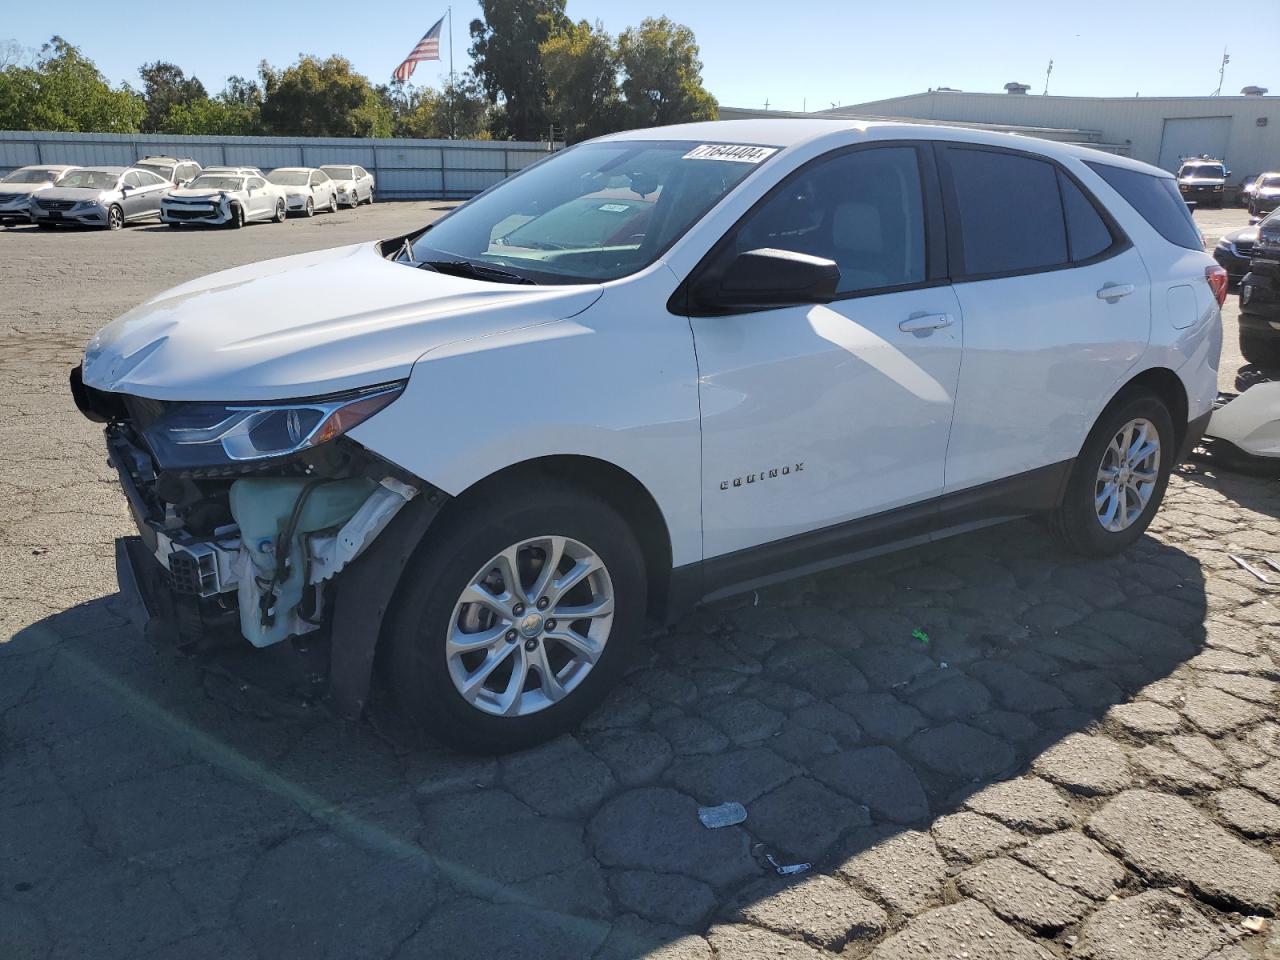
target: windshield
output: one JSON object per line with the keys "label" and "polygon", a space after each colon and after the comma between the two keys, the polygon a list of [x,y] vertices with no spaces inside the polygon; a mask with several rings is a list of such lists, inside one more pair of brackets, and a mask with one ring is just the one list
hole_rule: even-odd
{"label": "windshield", "polygon": [[206,175],[195,178],[189,185],[189,189],[224,190],[240,190],[243,186],[243,181],[240,177],[217,175],[213,176]]}
{"label": "windshield", "polygon": [[278,185],[291,186],[304,186],[308,184],[309,178],[309,172],[305,171],[274,171],[266,178],[271,182]]}
{"label": "windshield", "polygon": [[1224,178],[1225,174],[1225,169],[1222,165],[1214,164],[1203,164],[1185,167],[1181,176],[1187,177],[1204,178]]}
{"label": "windshield", "polygon": [[44,169],[37,168],[33,169],[20,169],[12,172],[3,178],[2,182],[8,183],[31,184],[49,182],[53,182],[57,175],[55,171]]}
{"label": "windshield", "polygon": [[1257,185],[1260,188],[1271,188],[1280,187],[1280,174],[1275,175],[1269,175],[1261,178]]}
{"label": "windshield", "polygon": [[348,166],[323,166],[319,169],[331,178],[339,180],[346,180],[355,179],[353,168]]}
{"label": "windshield", "polygon": [[71,188],[82,188],[103,190],[114,189],[120,174],[96,170],[78,170],[70,173],[58,183],[58,187]]}
{"label": "windshield", "polygon": [[463,260],[557,282],[601,282],[625,276],[650,264],[756,167],[776,152],[776,148],[695,143],[682,141],[623,141],[584,144],[553,156],[463,206],[422,233],[409,247],[411,259],[418,262]]}

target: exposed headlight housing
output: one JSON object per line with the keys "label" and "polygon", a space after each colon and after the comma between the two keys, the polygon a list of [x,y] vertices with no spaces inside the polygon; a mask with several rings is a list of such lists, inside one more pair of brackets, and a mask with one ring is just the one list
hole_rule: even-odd
{"label": "exposed headlight housing", "polygon": [[320,398],[255,404],[203,402],[179,402],[168,404],[164,413],[142,429],[144,439],[162,468],[180,470],[220,467],[290,456],[337,438],[386,407],[403,392],[405,381]]}

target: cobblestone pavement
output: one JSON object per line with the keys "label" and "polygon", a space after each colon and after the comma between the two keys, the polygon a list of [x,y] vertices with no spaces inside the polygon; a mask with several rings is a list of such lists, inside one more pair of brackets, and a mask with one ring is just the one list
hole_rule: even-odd
{"label": "cobblestone pavement", "polygon": [[[130,528],[94,427],[74,414],[64,376],[91,330],[157,289],[225,264],[393,232],[430,214],[423,206],[386,206],[306,222],[200,235],[141,229],[109,234],[0,233],[6,268],[0,279],[0,495],[0,958],[625,958],[779,958],[1187,960],[1280,956],[1271,923],[1280,895],[1280,724],[1276,716],[1280,645],[1280,592],[1235,566],[1227,553],[1280,556],[1280,490],[1274,481],[1189,469],[1175,477],[1151,533],[1122,558],[1087,563],[1058,554],[1036,524],[1024,522],[791,583],[707,608],[651,640],[626,682],[579,733],[516,756],[479,760],[411,744],[391,723],[338,721],[307,696],[293,647],[189,659],[151,643],[126,622],[114,593],[110,543]],[[747,806],[746,823],[713,831],[699,825],[697,806],[731,800]],[[790,880],[775,876],[769,859],[814,866]]]}

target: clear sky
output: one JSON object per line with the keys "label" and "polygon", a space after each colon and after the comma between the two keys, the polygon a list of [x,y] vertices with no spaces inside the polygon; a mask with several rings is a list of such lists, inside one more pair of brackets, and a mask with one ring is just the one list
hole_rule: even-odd
{"label": "clear sky", "polygon": [[[1235,7],[1198,0],[1075,0],[1071,5],[1034,0],[940,0],[868,3],[863,0],[810,0],[800,3],[755,3],[743,0],[568,0],[568,14],[575,19],[599,20],[614,34],[648,16],[666,15],[693,28],[701,48],[706,86],[723,105],[799,110],[851,104],[944,86],[999,93],[1007,81],[1025,82],[1040,94],[1051,57],[1050,93],[1099,96],[1206,95],[1215,91],[1224,44],[1231,55],[1222,92],[1235,95],[1245,84],[1259,84],[1280,95],[1280,59],[1273,41],[1280,1],[1270,0]],[[440,2],[383,4],[330,0],[236,4],[200,3],[121,5],[63,0],[10,4],[0,20],[0,38],[36,47],[56,32],[82,48],[112,81],[138,83],[137,66],[155,59],[172,60],[216,91],[230,74],[253,76],[261,58],[281,67],[304,53],[340,53],[376,82],[382,83],[446,6]],[[457,70],[467,68],[468,22],[480,12],[474,0],[457,2],[453,43]],[[436,83],[447,73],[448,33],[444,33],[444,64],[420,63],[414,81]],[[1257,34],[1249,35],[1250,17],[1258,16]]]}

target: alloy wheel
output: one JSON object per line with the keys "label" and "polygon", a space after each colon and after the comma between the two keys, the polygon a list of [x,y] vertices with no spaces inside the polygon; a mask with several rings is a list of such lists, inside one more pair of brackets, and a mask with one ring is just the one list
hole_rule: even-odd
{"label": "alloy wheel", "polygon": [[118,230],[122,228],[124,221],[122,209],[116,206],[111,206],[108,211],[108,228],[111,230]]}
{"label": "alloy wheel", "polygon": [[1099,523],[1109,532],[1121,532],[1134,524],[1146,508],[1157,486],[1161,461],[1160,437],[1156,427],[1148,420],[1139,417],[1124,425],[1114,436],[1104,452],[1095,483],[1095,512]]}
{"label": "alloy wheel", "polygon": [[608,641],[614,618],[613,582],[601,558],[587,546],[571,538],[549,535],[523,540],[504,549],[476,572],[456,602],[445,639],[446,660],[453,686],[468,704],[490,715],[512,717],[534,714],[564,699],[580,685],[599,660]]}

